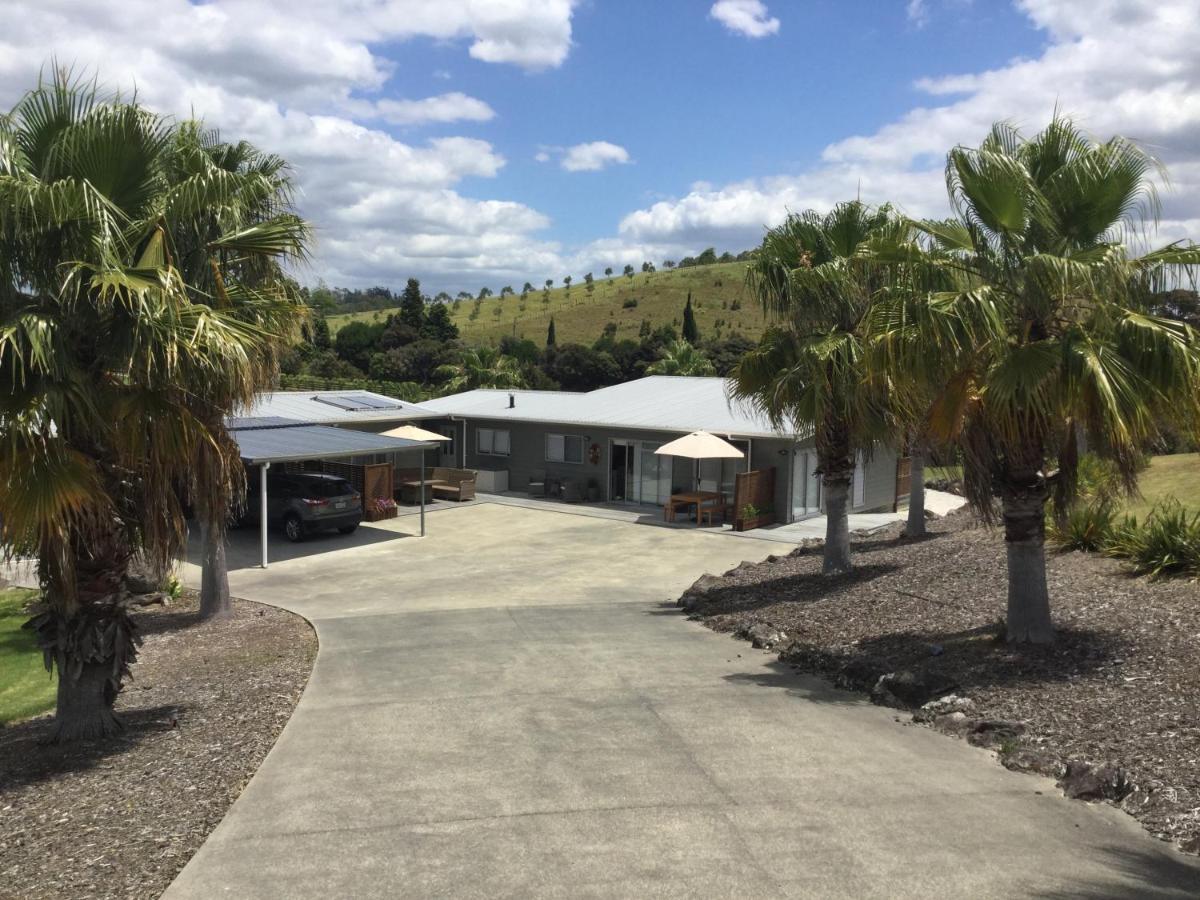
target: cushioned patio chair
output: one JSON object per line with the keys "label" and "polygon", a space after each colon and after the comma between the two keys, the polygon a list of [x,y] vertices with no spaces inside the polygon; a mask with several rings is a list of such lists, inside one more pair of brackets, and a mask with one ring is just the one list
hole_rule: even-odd
{"label": "cushioned patio chair", "polygon": [[530,476],[528,486],[528,492],[530,496],[543,497],[547,495],[547,483],[545,470],[534,470]]}

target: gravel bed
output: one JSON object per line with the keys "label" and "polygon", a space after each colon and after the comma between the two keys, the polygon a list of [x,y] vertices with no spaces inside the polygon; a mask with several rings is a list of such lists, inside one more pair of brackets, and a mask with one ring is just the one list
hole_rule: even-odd
{"label": "gravel bed", "polygon": [[[1050,649],[1012,650],[1000,637],[1005,606],[1006,576],[1003,542],[998,532],[978,526],[965,512],[930,522],[930,536],[914,541],[903,539],[900,525],[854,539],[855,571],[848,576],[822,577],[819,546],[807,546],[760,564],[745,563],[718,578],[704,577],[680,601],[692,615],[717,631],[734,632],[780,650],[781,660],[847,688],[871,693],[874,701],[916,710],[914,718],[997,750],[1004,765],[1057,776],[1068,795],[1112,801],[1139,819],[1151,833],[1200,854],[1200,583],[1181,579],[1153,582],[1125,574],[1117,562],[1082,553],[1049,554],[1048,578],[1059,641]],[[1077,775],[1098,772],[1104,786],[1079,787]],[[888,673],[902,673],[896,697],[879,678]],[[913,682],[928,694],[905,698],[903,688]],[[918,710],[927,697],[950,699]]]}
{"label": "gravel bed", "polygon": [[135,614],[145,640],[133,677],[116,703],[126,731],[110,741],[51,746],[41,743],[48,730],[48,716],[0,729],[0,898],[158,898],[214,828],[261,763],[290,716],[309,677],[316,652],[316,636],[303,618],[273,607],[235,600],[232,618],[201,624],[196,596],[190,593],[166,607],[150,607]]}

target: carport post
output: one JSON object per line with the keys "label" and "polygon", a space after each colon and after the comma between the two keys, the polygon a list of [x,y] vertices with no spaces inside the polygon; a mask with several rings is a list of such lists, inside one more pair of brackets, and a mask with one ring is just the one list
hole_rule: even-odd
{"label": "carport post", "polygon": [[267,485],[267,471],[270,467],[270,461],[260,464],[260,530],[261,552],[261,567],[265,570],[268,566],[268,517],[267,508],[268,504]]}
{"label": "carport post", "polygon": [[425,450],[425,446],[420,449],[420,482],[419,486],[420,500],[420,536],[425,536]]}

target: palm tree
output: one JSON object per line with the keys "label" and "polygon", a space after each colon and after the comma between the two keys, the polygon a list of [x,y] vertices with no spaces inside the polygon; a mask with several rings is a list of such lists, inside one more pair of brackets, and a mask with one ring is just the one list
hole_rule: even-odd
{"label": "palm tree", "polygon": [[463,350],[455,363],[441,366],[435,371],[438,377],[446,380],[445,388],[449,392],[457,392],[479,388],[520,388],[526,384],[518,360],[501,354],[498,349],[491,347],[480,347]]}
{"label": "palm tree", "polygon": [[869,454],[877,440],[890,434],[886,384],[867,367],[869,355],[863,326],[875,292],[882,285],[876,267],[861,256],[865,242],[892,226],[894,218],[888,208],[875,209],[850,201],[823,215],[813,211],[787,217],[785,223],[769,231],[748,271],[748,283],[772,321],[755,349],[742,358],[733,373],[731,396],[748,402],[766,414],[777,429],[812,430],[822,479],[827,525],[823,569],[827,574],[850,570],[848,504],[857,453]]}
{"label": "palm tree", "polygon": [[[121,726],[111,709],[139,646],[124,580],[130,560],[138,555],[162,572],[184,545],[181,498],[240,477],[237,449],[224,429],[223,415],[252,398],[281,343],[293,337],[299,307],[264,275],[280,256],[302,252],[308,227],[296,217],[263,201],[266,182],[238,177],[218,163],[222,148],[201,140],[202,131],[151,114],[133,103],[109,100],[58,72],[0,119],[0,374],[0,512],[5,556],[35,556],[44,605],[30,623],[58,680],[55,739],[108,736]],[[209,291],[195,274],[207,268]]]}
{"label": "palm tree", "polygon": [[678,340],[662,349],[659,359],[646,368],[646,375],[702,376],[712,376],[716,374],[714,366],[703,353],[686,340]]}
{"label": "palm tree", "polygon": [[1061,513],[1074,497],[1080,438],[1086,438],[1088,450],[1113,461],[1131,489],[1142,450],[1164,421],[1200,433],[1200,337],[1187,325],[1151,314],[1153,292],[1176,282],[1200,260],[1197,245],[1178,243],[1137,255],[1124,242],[1155,222],[1157,200],[1151,179],[1156,165],[1140,148],[1119,136],[1099,144],[1085,137],[1069,120],[1057,118],[1041,133],[1029,140],[1007,125],[997,124],[978,148],[957,147],[947,156],[947,186],[956,217],[952,221],[920,223],[936,253],[928,254],[928,264],[953,274],[959,288],[890,303],[886,334],[897,374],[919,358],[933,358],[947,375],[929,416],[932,434],[962,450],[965,489],[972,506],[988,521],[999,515],[1004,525],[1008,568],[1007,635],[1011,642],[1047,644],[1054,639],[1044,558],[1045,505],[1050,498]]}

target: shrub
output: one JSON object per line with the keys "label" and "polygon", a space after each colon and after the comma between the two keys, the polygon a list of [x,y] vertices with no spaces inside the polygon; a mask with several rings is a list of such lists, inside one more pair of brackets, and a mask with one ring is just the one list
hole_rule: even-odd
{"label": "shrub", "polygon": [[1148,574],[1152,579],[1167,575],[1181,574],[1200,575],[1200,511],[1190,513],[1176,499],[1170,499],[1154,507],[1143,523],[1134,516],[1128,516],[1112,528],[1112,533],[1104,548],[1105,555],[1127,561],[1130,569],[1137,574]]}
{"label": "shrub", "polygon": [[630,309],[638,307],[638,300],[635,298],[626,298],[622,303],[622,308],[626,309]]}
{"label": "shrub", "polygon": [[1097,499],[1090,502],[1076,504],[1061,521],[1051,520],[1048,524],[1048,536],[1053,545],[1063,551],[1080,551],[1097,552],[1105,549],[1112,535],[1117,513],[1108,499]]}

